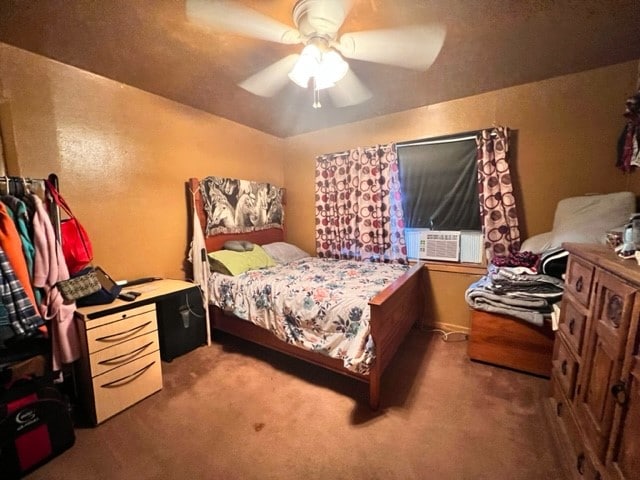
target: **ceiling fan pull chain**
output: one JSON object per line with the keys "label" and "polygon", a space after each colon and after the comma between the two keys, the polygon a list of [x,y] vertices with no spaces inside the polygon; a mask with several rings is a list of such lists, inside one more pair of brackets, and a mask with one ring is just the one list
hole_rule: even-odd
{"label": "ceiling fan pull chain", "polygon": [[320,97],[320,91],[317,87],[316,77],[313,77],[313,91],[314,99],[313,108],[317,109],[321,108]]}

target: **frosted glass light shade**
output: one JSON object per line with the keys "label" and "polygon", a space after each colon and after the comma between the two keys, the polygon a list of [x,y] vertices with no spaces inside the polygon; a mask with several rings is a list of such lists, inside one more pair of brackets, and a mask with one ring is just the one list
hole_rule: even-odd
{"label": "frosted glass light shade", "polygon": [[307,88],[311,78],[315,78],[315,88],[319,90],[332,87],[338,81],[346,75],[349,67],[348,63],[334,50],[330,50],[323,53],[313,44],[309,44],[303,50],[298,60],[289,74],[289,78],[295,83],[303,88]]}
{"label": "frosted glass light shade", "polygon": [[324,78],[326,77],[335,83],[342,79],[346,74],[349,68],[348,64],[335,50],[331,50],[323,54],[320,66],[320,72]]}
{"label": "frosted glass light shade", "polygon": [[291,71],[288,75],[292,81],[303,88],[307,88],[310,78],[315,76],[319,68],[322,57],[320,50],[314,44],[310,44],[305,46],[298,60]]}

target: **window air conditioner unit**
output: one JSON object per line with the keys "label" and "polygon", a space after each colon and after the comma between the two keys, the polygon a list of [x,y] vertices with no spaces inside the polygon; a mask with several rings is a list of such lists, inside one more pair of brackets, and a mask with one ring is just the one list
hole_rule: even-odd
{"label": "window air conditioner unit", "polygon": [[484,257],[484,239],[481,231],[461,231],[460,244],[460,262],[467,263],[483,263]]}
{"label": "window air conditioner unit", "polygon": [[454,262],[483,263],[483,238],[481,232],[469,231],[438,231],[426,229],[409,229],[404,230],[408,257],[421,260],[436,260]]}

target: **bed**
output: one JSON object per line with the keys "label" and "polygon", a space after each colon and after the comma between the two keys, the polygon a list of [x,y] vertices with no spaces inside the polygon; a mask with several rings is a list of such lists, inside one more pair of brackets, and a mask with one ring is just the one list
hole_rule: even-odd
{"label": "bed", "polygon": [[[423,267],[420,263],[404,268],[400,275],[389,282],[366,301],[369,329],[366,340],[367,345],[373,346],[373,356],[369,357],[365,355],[364,363],[351,362],[345,365],[345,358],[333,358],[318,348],[304,349],[297,343],[280,338],[270,331],[231,313],[231,309],[215,305],[211,300],[209,305],[211,328],[245,339],[366,383],[369,388],[369,405],[374,410],[379,408],[381,393],[381,376],[413,325],[422,317],[424,309]],[[207,252],[215,252],[221,250],[226,241],[239,239],[261,245],[285,241],[285,228],[269,228],[241,233],[216,232],[212,235],[207,235],[207,217],[199,179],[191,178],[188,182],[188,188],[192,196],[191,215],[196,215],[202,228]],[[310,268],[311,259],[302,259],[293,267],[299,271]],[[220,274],[211,273],[217,280],[209,280],[213,291],[219,291],[214,282],[223,282],[231,279],[221,279]],[[365,263],[370,266],[377,264]]]}

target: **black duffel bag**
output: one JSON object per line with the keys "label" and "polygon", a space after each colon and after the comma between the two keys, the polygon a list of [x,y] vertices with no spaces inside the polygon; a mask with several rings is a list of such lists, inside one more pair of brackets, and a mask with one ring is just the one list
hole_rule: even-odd
{"label": "black duffel bag", "polygon": [[61,393],[53,386],[43,385],[41,381],[35,380],[19,380],[6,390],[0,390],[0,471],[3,479],[18,479],[70,448],[75,442],[74,430],[68,404]]}

